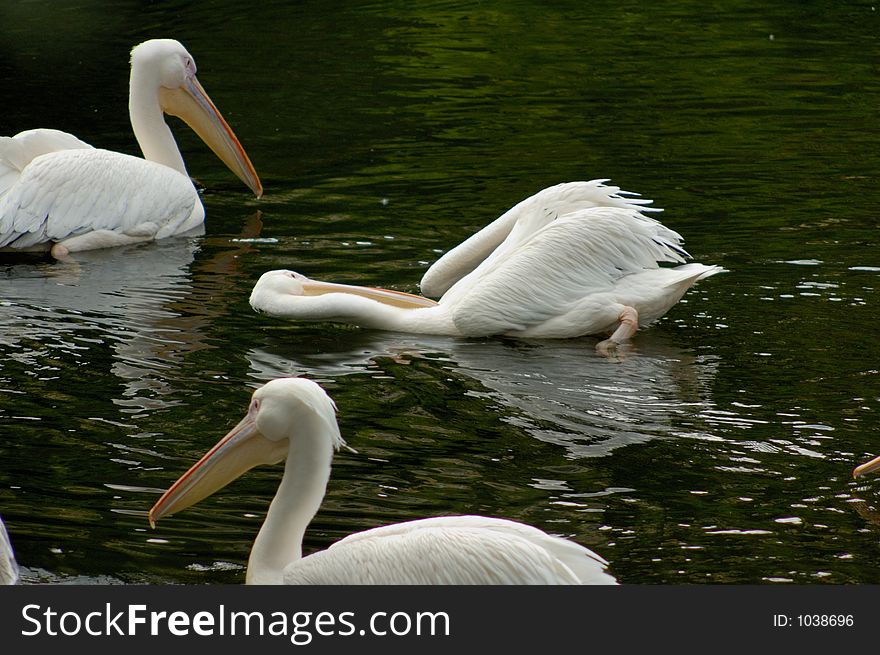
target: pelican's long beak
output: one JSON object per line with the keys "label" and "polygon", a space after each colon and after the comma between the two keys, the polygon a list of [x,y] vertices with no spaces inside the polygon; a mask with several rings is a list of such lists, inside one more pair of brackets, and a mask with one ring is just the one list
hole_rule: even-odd
{"label": "pelican's long beak", "polygon": [[406,309],[413,309],[437,305],[436,301],[416,295],[387,289],[341,284],[306,279],[302,281],[303,295],[308,296],[316,296],[331,293],[343,293],[363,296],[382,303]]}
{"label": "pelican's long beak", "polygon": [[253,191],[257,198],[262,196],[262,185],[254,168],[245,151],[232,130],[196,78],[192,75],[178,89],[169,89],[164,87],[160,88],[160,102],[164,112],[178,117],[185,121],[227,166]]}
{"label": "pelican's long beak", "polygon": [[287,440],[273,441],[263,436],[255,425],[256,410],[251,409],[248,414],[194,465],[175,482],[152,507],[149,513],[150,526],[155,527],[156,522],[164,516],[175,513],[199,502],[239,477],[254,466],[279,462],[286,456],[288,447]]}
{"label": "pelican's long beak", "polygon": [[855,468],[853,472],[853,477],[856,478],[863,475],[867,474],[880,469],[880,456]]}

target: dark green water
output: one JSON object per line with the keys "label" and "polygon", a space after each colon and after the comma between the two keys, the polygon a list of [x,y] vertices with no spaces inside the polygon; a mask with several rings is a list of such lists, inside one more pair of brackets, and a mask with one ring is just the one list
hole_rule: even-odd
{"label": "dark green water", "polygon": [[[0,264],[0,506],[28,581],[237,583],[281,469],[256,470],[202,504],[149,529],[145,514],[159,493],[241,417],[252,387],[279,375],[306,375],[322,382],[337,401],[343,434],[357,451],[338,454],[327,498],[307,537],[306,551],[321,549],[352,531],[423,516],[476,512],[522,520],[597,549],[623,583],[880,583],[880,478],[853,483],[852,467],[880,451],[880,251],[878,247],[880,148],[880,14],[871,3],[792,2],[610,2],[262,3],[248,10],[233,2],[90,3],[54,2],[6,3],[0,10],[1,133],[45,126],[68,130],[96,146],[137,153],[127,118],[128,49],[148,37],[181,39],[199,63],[199,77],[242,140],[264,182],[266,196],[258,202],[183,125],[173,125],[191,173],[206,185],[207,236],[79,256],[75,265],[42,262]],[[731,269],[697,287],[659,323],[638,335],[627,358],[611,362],[595,355],[593,339],[550,342],[419,337],[329,325],[292,325],[258,316],[246,304],[252,283],[268,268],[287,267],[314,277],[414,290],[428,263],[522,198],[556,182],[601,177],[653,199],[698,261]]]}

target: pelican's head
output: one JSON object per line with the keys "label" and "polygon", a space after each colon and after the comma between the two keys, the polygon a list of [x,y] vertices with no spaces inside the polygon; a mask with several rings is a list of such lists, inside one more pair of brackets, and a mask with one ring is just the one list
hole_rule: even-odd
{"label": "pelican's head", "polygon": [[880,469],[880,457],[876,457],[876,458],[865,463],[855,468],[853,472],[853,477],[855,478],[872,472]]}
{"label": "pelican's head", "polygon": [[297,272],[288,270],[272,270],[262,274],[252,291],[250,304],[254,305],[254,300],[269,294],[278,294],[294,296],[315,295],[313,291],[317,282]]}
{"label": "pelican's head", "polygon": [[303,378],[280,378],[268,382],[253,393],[246,416],[194,465],[172,485],[150,510],[149,519],[152,526],[162,517],[183,510],[212,494],[257,465],[274,464],[285,459],[290,451],[294,440],[318,440],[318,450],[332,452],[344,444],[335,419],[335,404],[319,384]]}
{"label": "pelican's head", "polygon": [[[262,185],[254,168],[239,141],[197,79],[195,61],[182,44],[172,39],[153,39],[135,46],[131,53],[130,109],[133,121],[141,106],[157,100],[151,97],[155,92],[160,108],[166,113],[183,119],[215,153],[259,198],[262,194]],[[145,157],[169,165],[161,156],[153,157],[148,151],[151,147],[138,135]]]}
{"label": "pelican's head", "polygon": [[372,287],[367,287],[319,281],[290,270],[272,270],[263,274],[254,286],[250,298],[250,304],[255,311],[277,316],[299,318],[320,318],[323,314],[308,315],[309,309],[297,299],[330,294],[342,294],[368,299],[381,304],[408,310],[436,306],[435,301],[419,296],[398,291]]}

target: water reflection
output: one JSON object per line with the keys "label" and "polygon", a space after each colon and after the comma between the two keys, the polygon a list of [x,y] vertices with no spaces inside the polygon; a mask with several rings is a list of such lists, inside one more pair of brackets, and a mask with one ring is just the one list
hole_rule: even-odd
{"label": "water reflection", "polygon": [[[40,377],[63,371],[50,362],[65,355],[93,366],[108,366],[109,372],[121,381],[122,388],[111,401],[124,413],[133,415],[179,404],[174,398],[181,391],[168,371],[180,368],[186,357],[211,346],[205,333],[222,311],[222,300],[230,291],[230,276],[235,276],[238,256],[249,249],[248,240],[260,232],[260,215],[251,216],[239,239],[230,241],[230,246],[193,266],[204,240],[197,238],[173,238],[136,246],[84,252],[66,261],[14,265],[7,268],[0,327],[3,335],[0,341],[10,358],[32,371],[40,371]],[[109,344],[112,357],[108,365],[94,351],[86,357],[81,351],[103,350]],[[217,307],[204,302],[207,297],[215,300]]]}
{"label": "water reflection", "polygon": [[[0,307],[0,502],[20,535],[21,553],[35,565],[24,572],[25,582],[106,584],[119,581],[100,572],[110,559],[118,558],[123,569],[137,568],[138,548],[130,542],[147,530],[142,508],[156,490],[138,484],[142,473],[164,457],[155,443],[159,417],[173,410],[184,411],[202,392],[186,362],[218,347],[210,332],[229,301],[237,297],[232,280],[240,274],[238,257],[250,249],[250,240],[260,233],[260,215],[247,218],[240,234],[233,238],[174,238],[137,246],[79,253],[69,261],[19,261],[2,269],[3,298]],[[28,510],[35,501],[42,507],[38,515]]]}
{"label": "water reflection", "polygon": [[481,400],[486,409],[501,414],[504,421],[542,441],[563,447],[570,458],[604,457],[617,448],[673,435],[676,416],[694,413],[694,406],[710,406],[710,392],[716,362],[678,349],[665,335],[650,331],[639,336],[636,344],[620,359],[610,360],[596,354],[592,339],[554,341],[474,340],[363,331],[346,333],[346,340],[322,342],[321,352],[300,352],[279,342],[276,350],[257,348],[248,352],[252,377],[262,382],[277,376],[307,374],[323,380],[354,373],[383,371],[386,358],[398,363],[420,358],[434,363],[435,376],[466,376],[479,384],[466,393]]}
{"label": "water reflection", "polygon": [[125,389],[114,402],[143,409],[155,407],[166,386],[159,371],[173,363],[177,354],[170,344],[179,344],[179,351],[200,347],[201,335],[189,325],[173,326],[179,315],[168,307],[191,292],[189,270],[199,243],[191,239],[172,239],[148,246],[88,252],[69,262],[20,265],[8,270],[5,290],[6,318],[3,322],[4,345],[23,366],[45,370],[45,361],[53,357],[51,350],[61,350],[56,356],[68,355],[81,360],[80,351],[110,346],[113,356],[109,366],[111,372],[124,382]]}
{"label": "water reflection", "polygon": [[125,584],[125,581],[111,575],[99,575],[95,576],[74,574],[68,575],[54,573],[45,569],[22,567],[21,572],[21,582],[24,584],[30,584],[53,585],[59,584],[66,585],[114,585]]}

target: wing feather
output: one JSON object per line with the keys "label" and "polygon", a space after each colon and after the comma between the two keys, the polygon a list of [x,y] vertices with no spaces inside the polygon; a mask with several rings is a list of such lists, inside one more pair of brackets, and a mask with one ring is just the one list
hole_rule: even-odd
{"label": "wing feather", "polygon": [[644,270],[658,268],[658,262],[684,263],[687,254],[681,247],[681,236],[634,209],[599,207],[578,211],[554,220],[522,240],[503,257],[495,258],[459,281],[454,298],[442,297],[440,304],[453,303],[452,315],[455,325],[465,336],[481,336],[520,331],[566,313],[587,295],[612,291],[615,282],[624,276]]}
{"label": "wing feather", "polygon": [[132,156],[104,150],[79,148],[63,150],[40,155],[29,162],[18,178],[0,197],[0,247],[27,247],[49,241],[57,241],[92,231],[107,230],[120,234],[142,235],[146,232],[160,231],[169,234],[186,229],[200,203],[197,193],[189,179],[170,168]]}
{"label": "wing feather", "polygon": [[12,137],[0,137],[0,198],[16,182],[25,168],[32,160],[41,155],[62,150],[75,149],[88,149],[92,147],[71,134],[53,129],[35,129],[21,132]]}
{"label": "wing feather", "polygon": [[533,527],[507,520],[473,516],[458,516],[418,520],[374,529],[348,536],[324,551],[311,555],[288,567],[284,576],[286,584],[615,584],[614,578],[603,571],[608,563],[588,549],[561,538],[551,536]]}
{"label": "wing feather", "polygon": [[662,211],[661,209],[647,206],[653,201],[639,197],[635,193],[624,191],[617,187],[604,184],[609,180],[596,180],[561,183],[547,188],[520,202],[487,226],[445,254],[430,267],[421,280],[421,290],[424,295],[436,297],[444,294],[459,280],[480,265],[494,258],[503,256],[504,252],[558,217],[582,209],[594,207],[613,207],[638,209],[642,211]]}

